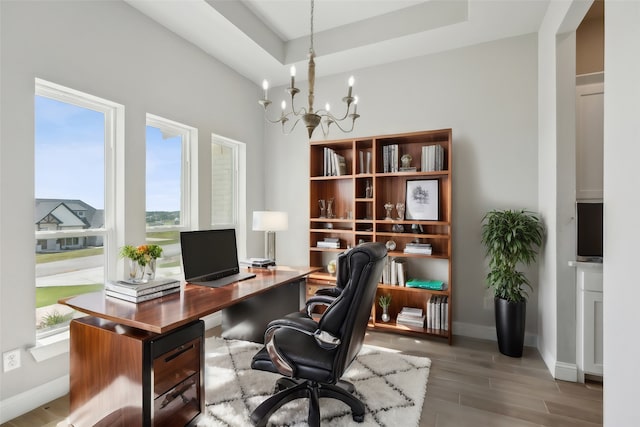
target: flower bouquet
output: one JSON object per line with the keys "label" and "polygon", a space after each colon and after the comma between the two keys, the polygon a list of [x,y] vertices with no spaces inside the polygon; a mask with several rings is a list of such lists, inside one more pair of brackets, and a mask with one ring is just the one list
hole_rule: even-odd
{"label": "flower bouquet", "polygon": [[163,250],[161,246],[153,244],[136,246],[128,245],[123,246],[120,251],[120,256],[129,260],[129,280],[134,282],[143,283],[155,279],[156,265],[156,259],[160,257]]}

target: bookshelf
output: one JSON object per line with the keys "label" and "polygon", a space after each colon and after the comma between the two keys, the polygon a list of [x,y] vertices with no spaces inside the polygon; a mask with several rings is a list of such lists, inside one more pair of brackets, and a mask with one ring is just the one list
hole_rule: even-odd
{"label": "bookshelf", "polygon": [[[446,287],[442,290],[413,288],[380,282],[375,301],[384,293],[392,296],[389,312],[391,319],[388,323],[381,320],[382,308],[376,303],[373,308],[369,328],[400,333],[426,335],[452,340],[452,208],[452,129],[437,130],[328,141],[314,141],[310,143],[309,265],[323,269],[309,276],[307,291],[309,297],[320,287],[335,284],[335,276],[327,272],[327,266],[339,253],[364,241],[384,242],[389,249],[389,262],[400,260],[406,270],[406,278],[441,281]],[[434,322],[425,323],[424,327],[408,326],[396,323],[396,317],[403,307],[420,308],[425,315],[430,310],[429,303],[437,300],[448,303],[440,305],[440,328],[436,329]],[[405,253],[405,248],[415,242],[430,245],[430,253]],[[397,203],[404,203],[404,220],[398,217]],[[403,169],[402,159],[408,156],[412,157],[408,169]],[[327,247],[337,240],[340,247]],[[326,208],[331,200],[331,216]]]}

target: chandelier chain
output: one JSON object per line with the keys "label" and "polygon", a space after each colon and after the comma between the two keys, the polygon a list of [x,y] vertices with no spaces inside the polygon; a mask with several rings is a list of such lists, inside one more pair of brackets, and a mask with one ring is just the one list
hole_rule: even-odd
{"label": "chandelier chain", "polygon": [[310,31],[311,29],[310,36],[310,53],[311,55],[314,51],[314,0],[311,0],[311,4],[310,23]]}

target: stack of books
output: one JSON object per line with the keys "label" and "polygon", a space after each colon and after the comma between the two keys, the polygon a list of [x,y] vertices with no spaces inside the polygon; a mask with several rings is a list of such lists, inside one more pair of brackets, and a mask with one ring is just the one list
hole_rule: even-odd
{"label": "stack of books", "polygon": [[406,261],[402,259],[394,258],[387,257],[385,267],[382,274],[381,283],[388,285],[396,286],[400,286],[404,287],[406,284],[406,279],[408,272],[407,273]]}
{"label": "stack of books", "polygon": [[448,296],[436,295],[431,295],[427,303],[427,313],[426,320],[427,324],[426,326],[432,333],[441,333],[449,330],[448,320]]}
{"label": "stack of books", "polygon": [[143,302],[181,291],[180,290],[180,281],[173,279],[158,279],[151,280],[146,283],[136,283],[124,280],[120,281],[107,281],[105,284],[105,295],[136,303]]}
{"label": "stack of books", "polygon": [[407,243],[404,249],[404,253],[411,254],[415,254],[432,255],[432,248],[431,244],[427,243]]}
{"label": "stack of books", "polygon": [[340,248],[340,242],[339,238],[327,237],[325,237],[323,241],[318,241],[317,243],[317,247],[320,248],[332,248],[336,249]]}
{"label": "stack of books", "polygon": [[401,311],[398,315],[396,319],[396,323],[407,326],[418,327],[422,328],[424,325],[426,316],[424,315],[423,310],[419,308],[407,307],[403,307]]}
{"label": "stack of books", "polygon": [[444,164],[444,150],[442,146],[437,144],[435,145],[423,146],[421,153],[421,167],[423,172],[438,171],[443,170]]}
{"label": "stack of books", "polygon": [[271,266],[276,266],[275,261],[267,258],[250,258],[250,266],[253,268],[267,268]]}
{"label": "stack of books", "polygon": [[445,286],[443,281],[435,280],[429,280],[419,279],[413,278],[406,281],[406,287],[418,288],[432,290],[444,290]]}
{"label": "stack of books", "polygon": [[345,157],[339,154],[332,149],[324,146],[324,155],[323,176],[342,176],[347,174],[347,170],[346,161]]}

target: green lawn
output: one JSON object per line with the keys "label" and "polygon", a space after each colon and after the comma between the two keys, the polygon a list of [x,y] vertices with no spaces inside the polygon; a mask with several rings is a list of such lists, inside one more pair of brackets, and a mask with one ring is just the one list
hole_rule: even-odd
{"label": "green lawn", "polygon": [[36,253],[36,263],[43,263],[57,261],[82,257],[88,256],[99,255],[103,254],[103,247],[93,248],[74,250],[63,251],[55,253]]}
{"label": "green lawn", "polygon": [[36,308],[52,305],[57,303],[59,299],[72,296],[99,290],[103,288],[103,284],[87,284],[83,285],[60,286],[40,287],[36,288]]}

